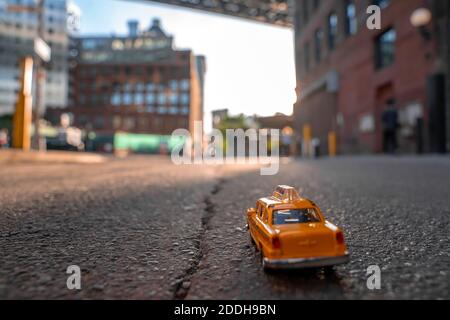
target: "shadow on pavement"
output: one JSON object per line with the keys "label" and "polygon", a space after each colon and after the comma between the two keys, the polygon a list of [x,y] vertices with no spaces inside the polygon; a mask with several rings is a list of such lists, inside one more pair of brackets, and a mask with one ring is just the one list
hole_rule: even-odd
{"label": "shadow on pavement", "polygon": [[310,268],[312,269],[288,270],[275,270],[266,272],[266,276],[268,283],[274,291],[281,290],[284,292],[295,292],[301,290],[308,296],[313,293],[317,296],[317,292],[321,291],[329,296],[331,292],[338,295],[333,296],[341,296],[343,292],[341,284],[341,278],[335,270],[330,268]]}

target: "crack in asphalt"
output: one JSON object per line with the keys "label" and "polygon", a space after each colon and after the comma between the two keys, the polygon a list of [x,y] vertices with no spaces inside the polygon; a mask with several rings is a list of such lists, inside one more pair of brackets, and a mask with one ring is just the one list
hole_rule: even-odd
{"label": "crack in asphalt", "polygon": [[204,241],[206,233],[209,228],[209,223],[210,221],[216,213],[216,205],[211,198],[220,192],[226,180],[221,177],[213,187],[209,195],[205,197],[204,202],[205,208],[201,220],[201,228],[198,234],[197,239],[194,243],[194,249],[196,253],[193,258],[191,265],[184,273],[182,277],[176,283],[173,298],[179,300],[185,299],[189,292],[192,277],[197,273],[200,263],[204,257],[205,251]]}

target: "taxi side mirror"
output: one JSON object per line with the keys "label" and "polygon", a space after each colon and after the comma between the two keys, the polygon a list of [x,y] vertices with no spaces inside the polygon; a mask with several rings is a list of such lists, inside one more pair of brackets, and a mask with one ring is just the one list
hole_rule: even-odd
{"label": "taxi side mirror", "polygon": [[248,209],[247,210],[247,214],[250,214],[248,215],[255,213],[256,211],[256,209],[254,208],[250,208]]}

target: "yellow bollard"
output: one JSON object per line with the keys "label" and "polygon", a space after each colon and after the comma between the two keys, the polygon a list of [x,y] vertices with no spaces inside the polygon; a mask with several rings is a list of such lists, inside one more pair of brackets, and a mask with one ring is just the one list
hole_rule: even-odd
{"label": "yellow bollard", "polygon": [[335,132],[334,131],[330,131],[328,135],[328,148],[329,156],[332,157],[336,156],[337,154],[337,137]]}
{"label": "yellow bollard", "polygon": [[30,148],[30,132],[32,116],[32,89],[33,67],[33,59],[30,57],[24,57],[21,62],[21,88],[19,92],[15,111],[13,119],[13,125],[12,144],[13,148],[21,149],[28,151]]}
{"label": "yellow bollard", "polygon": [[303,143],[302,152],[304,156],[312,156],[313,152],[312,151],[312,143],[311,145],[312,139],[312,130],[311,125],[307,124],[306,123],[303,127]]}

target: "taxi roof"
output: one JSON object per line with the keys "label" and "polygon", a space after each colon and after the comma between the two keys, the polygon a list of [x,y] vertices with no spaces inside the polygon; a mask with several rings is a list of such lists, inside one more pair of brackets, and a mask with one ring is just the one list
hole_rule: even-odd
{"label": "taxi roof", "polygon": [[294,208],[299,208],[315,206],[313,202],[308,199],[302,198],[298,193],[294,187],[283,185],[279,185],[275,190],[271,196],[261,198],[258,200],[266,206],[273,208],[281,209]]}

